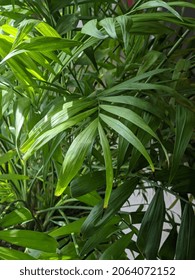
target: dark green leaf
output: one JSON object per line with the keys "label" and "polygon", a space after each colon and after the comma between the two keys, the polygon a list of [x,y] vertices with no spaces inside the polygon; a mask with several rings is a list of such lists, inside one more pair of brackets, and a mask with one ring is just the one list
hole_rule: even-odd
{"label": "dark green leaf", "polygon": [[139,230],[137,242],[138,247],[146,259],[156,259],[160,244],[163,225],[165,214],[165,205],[164,201],[163,192],[161,189],[158,189],[149,206],[146,212],[142,221],[140,230]]}
{"label": "dark green leaf", "polygon": [[67,152],[60,172],[56,189],[55,194],[55,195],[60,196],[63,192],[67,187],[70,182],[77,174],[83,163],[85,157],[96,135],[97,128],[98,124],[98,120],[96,118],[92,123],[77,136],[72,143],[69,148]]}
{"label": "dark green leaf", "polygon": [[175,254],[176,245],[177,239],[177,229],[175,225],[174,225],[165,241],[162,246],[159,252],[159,255],[162,260],[174,260]]}
{"label": "dark green leaf", "polygon": [[131,241],[133,234],[132,232],[123,236],[118,240],[114,242],[111,246],[106,249],[102,255],[101,254],[100,260],[120,260],[121,255],[125,252],[125,250],[128,246]]}
{"label": "dark green leaf", "polygon": [[104,171],[99,171],[95,172],[91,172],[88,174],[83,175],[76,178],[71,182],[70,187],[71,193],[73,197],[78,197],[86,194],[101,187],[105,186],[106,182],[105,173]]}
{"label": "dark green leaf", "polygon": [[180,227],[176,246],[176,259],[179,260],[194,260],[195,258],[195,217],[193,209],[191,205],[187,203],[186,203],[182,217],[182,219]]}

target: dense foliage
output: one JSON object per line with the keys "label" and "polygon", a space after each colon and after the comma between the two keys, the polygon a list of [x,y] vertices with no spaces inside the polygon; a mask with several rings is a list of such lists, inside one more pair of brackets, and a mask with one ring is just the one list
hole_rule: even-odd
{"label": "dense foliage", "polygon": [[[193,10],[195,6],[191,1],[153,1],[141,0],[133,1],[45,0],[0,0],[0,163],[0,259],[195,259],[195,221],[194,217],[195,145],[194,125],[195,121],[194,38],[195,19],[189,16],[187,10]],[[167,203],[171,197],[172,203]]]}

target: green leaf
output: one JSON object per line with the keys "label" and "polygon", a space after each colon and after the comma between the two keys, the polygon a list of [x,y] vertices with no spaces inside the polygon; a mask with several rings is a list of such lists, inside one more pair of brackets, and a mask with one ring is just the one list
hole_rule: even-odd
{"label": "green leaf", "polygon": [[30,105],[30,100],[22,97],[23,98],[19,98],[15,104],[15,135],[16,143],[18,142],[18,138],[20,134],[22,127],[27,116],[29,111]]}
{"label": "green leaf", "polygon": [[169,2],[169,6],[183,7],[187,7],[195,9],[195,4],[194,3],[190,3],[186,1],[172,1],[174,2]]}
{"label": "green leaf", "polygon": [[160,244],[163,225],[165,214],[165,205],[164,201],[163,192],[161,189],[158,189],[149,206],[145,214],[141,224],[141,227],[138,234],[137,243],[139,249],[146,259],[156,259]]}
{"label": "green leaf", "polygon": [[3,260],[36,260],[36,259],[29,255],[25,253],[21,252],[17,250],[5,248],[4,247],[0,247],[0,259]]}
{"label": "green leaf", "polygon": [[143,73],[144,73],[149,69],[156,63],[157,64],[158,59],[162,57],[163,56],[162,53],[154,50],[152,50],[148,52],[143,59],[143,62],[139,69],[138,74],[138,76]]}
{"label": "green leaf", "polygon": [[97,246],[105,240],[106,240],[108,236],[115,232],[117,229],[113,223],[111,221],[110,224],[105,225],[98,229],[94,235],[90,236],[88,240],[86,242],[82,248],[81,252],[81,256],[85,256],[84,255],[89,253],[93,250],[94,250],[96,246]]}
{"label": "green leaf", "polygon": [[14,174],[0,174],[0,180],[28,180],[29,178],[29,177],[24,175],[16,174],[12,173]]}
{"label": "green leaf", "polygon": [[140,116],[131,110],[129,109],[117,106],[109,105],[100,105],[100,109],[101,108],[106,111],[123,118],[129,121],[139,127],[159,141],[160,141],[156,134],[154,132]]}
{"label": "green leaf", "polygon": [[159,252],[159,255],[162,260],[174,260],[175,254],[176,245],[178,233],[177,235],[177,229],[175,225],[174,225],[165,241],[162,246]]}
{"label": "green leaf", "polygon": [[93,19],[93,20],[87,22],[82,28],[81,32],[88,35],[92,36],[99,39],[104,39],[108,37],[108,35],[104,35],[101,31],[97,29],[97,19]]}
{"label": "green leaf", "polygon": [[67,187],[70,182],[76,175],[80,169],[83,163],[85,157],[90,147],[93,142],[96,135],[98,121],[96,118],[92,123],[77,136],[72,143],[69,148],[67,152],[60,172],[56,189],[55,194],[56,196],[60,196],[64,191]]}
{"label": "green leaf", "polygon": [[77,197],[78,201],[80,201],[86,204],[87,205],[92,206],[92,207],[96,205],[101,201],[101,197],[98,193],[94,191],[95,192],[91,192],[86,194],[82,196]]}
{"label": "green leaf", "polygon": [[13,160],[13,157],[18,153],[14,150],[11,150],[1,156],[0,157],[0,165],[2,165],[7,162],[9,162],[12,158]]}
{"label": "green leaf", "polygon": [[100,114],[101,119],[108,125],[124,138],[138,150],[146,159],[150,165],[150,166],[153,172],[154,170],[154,166],[152,161],[150,157],[145,148],[139,140],[131,130],[121,122],[120,121],[102,114]]}
{"label": "green leaf", "polygon": [[50,37],[35,37],[37,38],[32,38],[25,41],[17,46],[17,50],[19,51],[22,50],[27,51],[48,52],[58,50],[64,50],[67,48],[74,47],[79,45],[82,44],[78,41],[71,40],[62,38]]}
{"label": "green leaf", "polygon": [[72,30],[75,29],[78,23],[79,18],[78,18],[77,14],[70,14],[66,15],[68,14],[65,15],[60,17],[60,18],[57,23],[56,27],[56,31],[57,30],[59,34],[63,35]]}
{"label": "green leaf", "polygon": [[[54,101],[53,107],[33,128],[29,133],[29,137],[21,147],[21,152],[26,153],[23,158],[26,159],[33,153],[54,137],[59,133],[76,124],[89,116],[94,113],[97,109],[95,108],[87,111],[86,109],[82,114],[75,115],[79,112],[96,103],[92,101],[87,102],[83,100],[79,100],[75,101],[67,102],[62,105]],[[74,117],[72,116],[77,115]]]}
{"label": "green leaf", "polygon": [[87,174],[80,176],[72,180],[70,187],[71,194],[73,197],[77,197],[82,196],[99,188],[104,186],[106,183],[105,172],[103,171],[97,171],[95,172],[91,172]]}
{"label": "green leaf", "polygon": [[186,203],[182,217],[182,219],[179,231],[178,236],[176,247],[176,259],[179,260],[194,260],[195,258],[195,218],[194,211],[191,205],[187,203]]}
{"label": "green leaf", "polygon": [[99,22],[99,25],[103,27],[111,38],[116,39],[117,39],[117,36],[115,28],[115,19],[110,17],[106,17],[108,18],[105,18]]}
{"label": "green leaf", "polygon": [[25,20],[21,22],[19,27],[18,30],[15,40],[12,47],[12,50],[16,48],[18,44],[20,44],[21,43],[23,39],[27,39],[27,36],[28,34],[34,27],[38,22],[39,21],[31,19],[29,20]]}
{"label": "green leaf", "polygon": [[186,108],[179,105],[178,105],[176,109],[176,131],[174,148],[173,152],[172,165],[170,175],[170,180],[171,182],[175,175],[180,163],[184,153],[188,145],[194,130],[195,122],[195,114]]}
{"label": "green leaf", "polygon": [[145,3],[139,6],[135,9],[134,8],[134,12],[136,10],[141,10],[151,8],[157,8],[161,7],[166,9],[171,13],[182,21],[182,18],[177,11],[172,8],[171,8],[169,4],[163,1],[159,0],[154,0],[156,1],[148,1]]}
{"label": "green leaf", "polygon": [[48,37],[61,38],[61,37],[57,31],[50,25],[45,22],[41,21],[42,22],[38,21],[37,21],[38,23],[35,27],[36,30],[38,31],[44,36]]}
{"label": "green leaf", "polygon": [[129,46],[130,38],[130,30],[132,26],[133,22],[131,18],[132,17],[130,17],[126,15],[122,15],[117,17],[116,18],[116,19],[118,23],[120,26],[122,32],[123,40],[125,48],[126,53],[127,51]]}
{"label": "green leaf", "polygon": [[105,163],[106,173],[106,189],[104,203],[104,208],[107,208],[108,206],[109,201],[112,189],[114,176],[113,175],[112,158],[111,154],[108,140],[100,123],[98,123],[98,128],[100,139],[101,146],[102,146]]}
{"label": "green leaf", "polygon": [[13,229],[15,230],[8,230],[0,231],[0,239],[4,240],[10,243],[18,246],[30,248],[42,251],[49,252],[55,252],[57,248],[58,244],[55,239],[45,233],[32,231],[30,230],[17,230]]}
{"label": "green leaf", "polygon": [[[29,147],[27,151],[23,157],[26,160],[28,158],[35,152],[61,132],[79,123],[84,119],[85,119],[97,111],[97,107],[93,109],[84,111],[84,112],[75,116],[60,124],[57,124],[57,120],[58,118],[54,116],[55,121],[55,125],[54,128],[50,127],[51,128],[41,134],[41,129],[46,125],[44,121],[39,124],[41,125],[36,127],[38,128],[31,134],[29,134],[29,138],[24,144],[21,148],[22,151],[24,151]],[[37,134],[37,131],[40,135],[41,136],[37,135],[35,139],[35,134]],[[48,126],[53,124],[48,122]],[[69,113],[69,118],[71,115],[71,113]],[[64,117],[65,119],[65,114]]]}
{"label": "green leaf", "polygon": [[28,221],[32,219],[33,219],[31,212],[26,208],[22,207],[24,208],[21,208],[14,210],[8,214],[7,214],[1,219],[0,220],[0,226],[4,228],[23,223],[24,222]]}
{"label": "green leaf", "polygon": [[136,82],[135,83],[132,79],[128,80],[103,91],[99,94],[100,97],[104,96],[113,95],[119,92],[127,91],[131,91],[133,90],[137,91],[146,90],[154,90],[161,91],[169,93],[175,93],[175,91],[169,87],[167,86],[150,83]]}
{"label": "green leaf", "polygon": [[135,189],[138,182],[137,178],[132,178],[130,179],[125,181],[123,185],[118,187],[112,191],[109,203],[108,208],[104,209],[103,206],[103,200],[92,209],[89,215],[85,221],[82,226],[81,231],[84,237],[89,237],[92,233],[96,232],[96,229],[106,224],[108,221],[114,217],[116,213],[120,210],[123,205],[131,195]]}
{"label": "green leaf", "polygon": [[128,246],[131,241],[133,234],[133,232],[130,233],[123,236],[118,240],[114,242],[111,246],[108,247],[100,257],[100,260],[120,260],[121,255],[124,254],[125,250]]}
{"label": "green leaf", "polygon": [[53,237],[60,237],[71,234],[72,233],[80,233],[81,227],[86,218],[87,217],[85,217],[78,219],[78,220],[68,224],[65,226],[63,226],[50,232],[49,235]]}
{"label": "green leaf", "polygon": [[161,108],[156,108],[151,104],[147,101],[137,97],[125,95],[121,95],[123,96],[116,96],[104,97],[100,97],[99,100],[109,102],[122,104],[126,104],[129,105],[134,106],[150,113],[160,118],[164,116],[163,112],[162,112]]}
{"label": "green leaf", "polygon": [[[179,166],[175,175],[175,176],[172,181],[172,189],[175,193],[176,192],[183,194],[187,194],[190,193],[195,197],[195,190],[194,186],[195,178],[195,172],[193,168],[191,168],[181,165],[183,166]],[[163,177],[167,179],[168,175],[169,174],[163,175],[167,177]]]}

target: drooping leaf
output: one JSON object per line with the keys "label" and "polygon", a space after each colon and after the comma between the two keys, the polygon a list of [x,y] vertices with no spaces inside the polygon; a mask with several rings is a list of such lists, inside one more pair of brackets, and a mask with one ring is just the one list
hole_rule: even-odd
{"label": "drooping leaf", "polygon": [[92,123],[79,134],[74,140],[70,146],[67,152],[60,172],[56,189],[55,194],[55,195],[60,196],[63,192],[67,187],[70,182],[78,172],[81,167],[85,157],[96,135],[98,121],[96,118]]}
{"label": "drooping leaf", "polygon": [[120,106],[106,105],[100,105],[100,108],[104,109],[106,111],[119,116],[120,117],[124,118],[129,121],[136,125],[137,126],[141,128],[146,132],[153,136],[155,138],[159,140],[157,136],[152,130],[140,116],[131,110],[126,108],[118,107]]}
{"label": "drooping leaf", "polygon": [[182,20],[182,18],[178,12],[171,7],[170,7],[169,3],[167,3],[163,1],[159,0],[154,0],[156,1],[148,1],[145,3],[137,7],[136,10],[139,10],[151,8],[156,8],[154,7],[158,8],[161,7],[168,10],[168,11],[181,20]]}
{"label": "drooping leaf", "polygon": [[163,116],[163,111],[162,113],[161,108],[156,108],[151,104],[147,101],[137,97],[132,96],[122,95],[123,96],[119,96],[101,97],[99,98],[100,100],[113,103],[126,104],[132,106],[134,106],[150,113],[155,115],[155,116],[159,117],[159,118]]}
{"label": "drooping leaf", "polygon": [[141,224],[141,227],[138,234],[137,243],[139,249],[146,259],[156,259],[160,244],[165,213],[165,205],[164,201],[163,192],[161,189],[158,189],[149,206],[145,214]]}
{"label": "drooping leaf", "polygon": [[143,145],[131,130],[121,122],[120,121],[108,116],[104,115],[105,114],[100,114],[101,119],[108,125],[123,137],[139,151],[146,159],[150,165],[151,168],[154,172],[154,166],[152,161],[144,146]]}
{"label": "drooping leaf", "polygon": [[[27,145],[29,148],[23,157],[25,159],[26,159],[35,152],[52,139],[57,135],[62,132],[71,127],[79,123],[84,119],[85,119],[94,113],[98,109],[96,108],[93,109],[84,111],[84,112],[73,117],[67,120],[60,124],[55,123],[57,124],[52,128],[52,127],[46,131],[41,133],[41,128],[40,130],[36,130],[35,133],[39,132],[40,136],[38,134],[36,138],[35,138],[34,134],[30,135],[29,139],[25,142],[21,149],[23,152]],[[44,123],[40,123],[40,128],[44,126]],[[49,126],[50,125],[52,124],[48,122]],[[70,115],[72,113],[69,113],[69,117]]]}

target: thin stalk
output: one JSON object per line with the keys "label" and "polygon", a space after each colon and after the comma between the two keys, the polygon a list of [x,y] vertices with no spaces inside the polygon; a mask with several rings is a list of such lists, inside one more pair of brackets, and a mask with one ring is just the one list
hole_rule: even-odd
{"label": "thin stalk", "polygon": [[[75,234],[73,233],[71,233],[71,237],[74,244],[75,250],[77,255],[80,256],[79,247],[75,237]],[[64,219],[67,225],[69,224],[69,221],[67,217],[63,212],[64,211],[59,210],[60,213]]]}
{"label": "thin stalk", "polygon": [[[25,201],[27,201],[27,180],[25,179],[23,180],[22,195],[22,199]],[[23,172],[24,176],[27,176],[27,162],[25,161],[23,161]]]}

